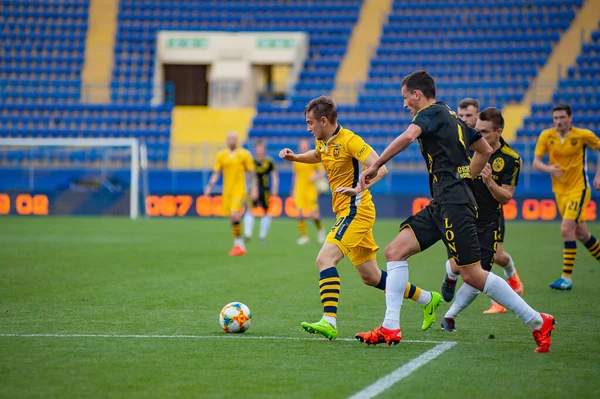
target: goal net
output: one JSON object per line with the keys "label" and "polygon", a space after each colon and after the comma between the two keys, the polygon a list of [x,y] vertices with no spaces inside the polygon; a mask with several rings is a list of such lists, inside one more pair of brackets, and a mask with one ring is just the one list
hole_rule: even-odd
{"label": "goal net", "polygon": [[[14,138],[0,140],[0,215],[93,215],[130,216],[133,220],[138,217],[141,202],[140,193],[140,180],[145,183],[146,179],[140,179],[140,152],[145,159],[145,146],[140,150],[140,143],[135,138],[109,139],[93,139],[71,138],[59,139]],[[144,167],[147,163],[144,158],[141,163]]]}

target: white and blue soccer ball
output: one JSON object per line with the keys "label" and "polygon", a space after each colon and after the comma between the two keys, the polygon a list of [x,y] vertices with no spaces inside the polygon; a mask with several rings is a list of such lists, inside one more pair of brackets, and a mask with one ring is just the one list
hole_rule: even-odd
{"label": "white and blue soccer ball", "polygon": [[252,324],[252,315],[250,310],[247,306],[240,302],[232,302],[228,304],[221,310],[219,319],[221,328],[227,333],[242,333],[248,330]]}

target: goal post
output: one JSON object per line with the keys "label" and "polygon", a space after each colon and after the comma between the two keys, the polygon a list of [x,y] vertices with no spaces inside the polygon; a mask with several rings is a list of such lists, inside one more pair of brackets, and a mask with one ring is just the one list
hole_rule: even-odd
{"label": "goal post", "polygon": [[[11,165],[10,155],[17,159],[16,168],[26,169],[30,171],[31,176],[33,176],[36,168],[54,169],[56,167],[47,160],[56,156],[52,151],[58,152],[62,155],[71,154],[78,150],[102,148],[101,154],[96,156],[94,160],[86,163],[86,158],[76,165],[63,164],[55,169],[81,168],[87,170],[100,170],[102,174],[109,168],[130,168],[129,209],[129,215],[131,219],[137,219],[139,215],[140,197],[140,165],[147,166],[147,154],[145,150],[142,156],[146,159],[140,160],[140,141],[135,138],[0,138],[0,165]],[[107,154],[111,148],[125,149],[129,151],[129,162],[123,161],[126,157],[121,153],[118,158],[113,156],[113,160]],[[31,155],[18,158],[14,154],[24,153]],[[33,177],[29,177],[32,182]],[[145,184],[148,179],[144,179]]]}

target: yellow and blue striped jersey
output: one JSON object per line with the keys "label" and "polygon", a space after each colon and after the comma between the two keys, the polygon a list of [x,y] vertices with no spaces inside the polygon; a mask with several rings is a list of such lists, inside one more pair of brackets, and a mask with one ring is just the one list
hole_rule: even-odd
{"label": "yellow and blue striped jersey", "polygon": [[333,136],[328,141],[316,140],[316,150],[320,157],[328,176],[329,184],[332,195],[332,203],[333,211],[337,213],[350,207],[373,205],[370,191],[366,190],[355,196],[350,197],[340,194],[334,192],[338,187],[357,187],[360,171],[358,166],[364,162],[373,150],[362,138],[351,131],[340,126],[338,126]]}
{"label": "yellow and blue striped jersey", "polygon": [[572,127],[570,131],[563,137],[553,128],[545,130],[540,134],[535,150],[535,155],[541,157],[548,153],[550,166],[556,164],[563,172],[560,178],[552,177],[552,185],[554,193],[567,193],[580,192],[589,186],[587,175],[586,164],[587,163],[585,149],[589,147],[595,150],[600,150],[600,139],[590,130]]}

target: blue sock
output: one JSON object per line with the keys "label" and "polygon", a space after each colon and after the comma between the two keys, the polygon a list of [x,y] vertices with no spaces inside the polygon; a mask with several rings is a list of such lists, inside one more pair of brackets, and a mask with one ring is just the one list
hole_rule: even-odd
{"label": "blue sock", "polygon": [[375,287],[383,291],[385,291],[387,278],[388,273],[384,270],[382,270],[382,274],[379,282]]}
{"label": "blue sock", "polygon": [[335,320],[337,313],[341,284],[340,286],[341,281],[336,267],[331,267],[320,272],[320,277],[319,284],[321,300],[323,308],[323,315],[335,328]]}

